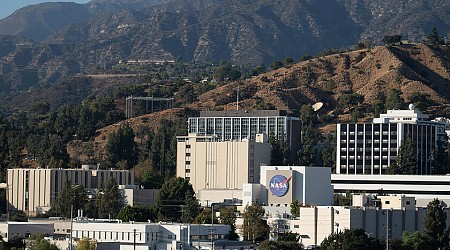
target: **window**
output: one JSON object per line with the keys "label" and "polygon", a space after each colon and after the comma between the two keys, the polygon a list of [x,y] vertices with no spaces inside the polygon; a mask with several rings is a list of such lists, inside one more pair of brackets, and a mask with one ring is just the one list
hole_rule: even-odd
{"label": "window", "polygon": [[390,204],[390,201],[385,201],[385,204]]}
{"label": "window", "polygon": [[406,205],[410,205],[410,201],[406,201]]}
{"label": "window", "polygon": [[299,227],[299,225],[293,225],[295,226],[293,227],[298,229]]}

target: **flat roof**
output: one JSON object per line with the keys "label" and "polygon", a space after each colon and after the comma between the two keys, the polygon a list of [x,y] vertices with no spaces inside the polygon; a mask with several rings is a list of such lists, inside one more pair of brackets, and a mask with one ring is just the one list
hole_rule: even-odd
{"label": "flat roof", "polygon": [[275,116],[287,116],[287,111],[283,110],[230,110],[226,111],[200,111],[200,117],[256,117]]}

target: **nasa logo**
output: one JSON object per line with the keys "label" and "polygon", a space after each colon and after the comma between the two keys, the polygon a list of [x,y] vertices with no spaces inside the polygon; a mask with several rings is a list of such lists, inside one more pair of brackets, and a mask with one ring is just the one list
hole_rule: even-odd
{"label": "nasa logo", "polygon": [[289,188],[289,182],[291,178],[292,177],[286,178],[285,176],[281,175],[275,175],[270,179],[269,186],[271,187],[269,187],[272,194],[278,197],[282,197],[283,196],[288,192]]}

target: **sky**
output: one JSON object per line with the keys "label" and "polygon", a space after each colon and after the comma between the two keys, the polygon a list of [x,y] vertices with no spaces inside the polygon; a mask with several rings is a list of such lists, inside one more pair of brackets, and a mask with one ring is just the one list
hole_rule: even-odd
{"label": "sky", "polygon": [[90,1],[88,0],[0,0],[0,19],[1,19],[8,16],[14,12],[15,10],[19,9],[28,5],[36,4],[46,2],[68,2],[85,3]]}

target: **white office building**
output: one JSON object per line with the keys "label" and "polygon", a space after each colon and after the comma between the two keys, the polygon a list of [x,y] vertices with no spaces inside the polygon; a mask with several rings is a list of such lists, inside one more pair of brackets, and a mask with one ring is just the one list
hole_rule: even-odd
{"label": "white office building", "polygon": [[433,156],[440,141],[446,141],[446,135],[443,123],[430,121],[428,115],[424,114],[410,105],[410,110],[390,110],[385,114],[381,114],[379,118],[375,118],[371,124],[337,124],[337,148],[336,171],[338,174],[379,175],[385,174],[388,168],[395,163],[400,146],[408,135],[417,151],[416,158],[416,174],[421,175],[428,175],[433,174],[434,166]]}

